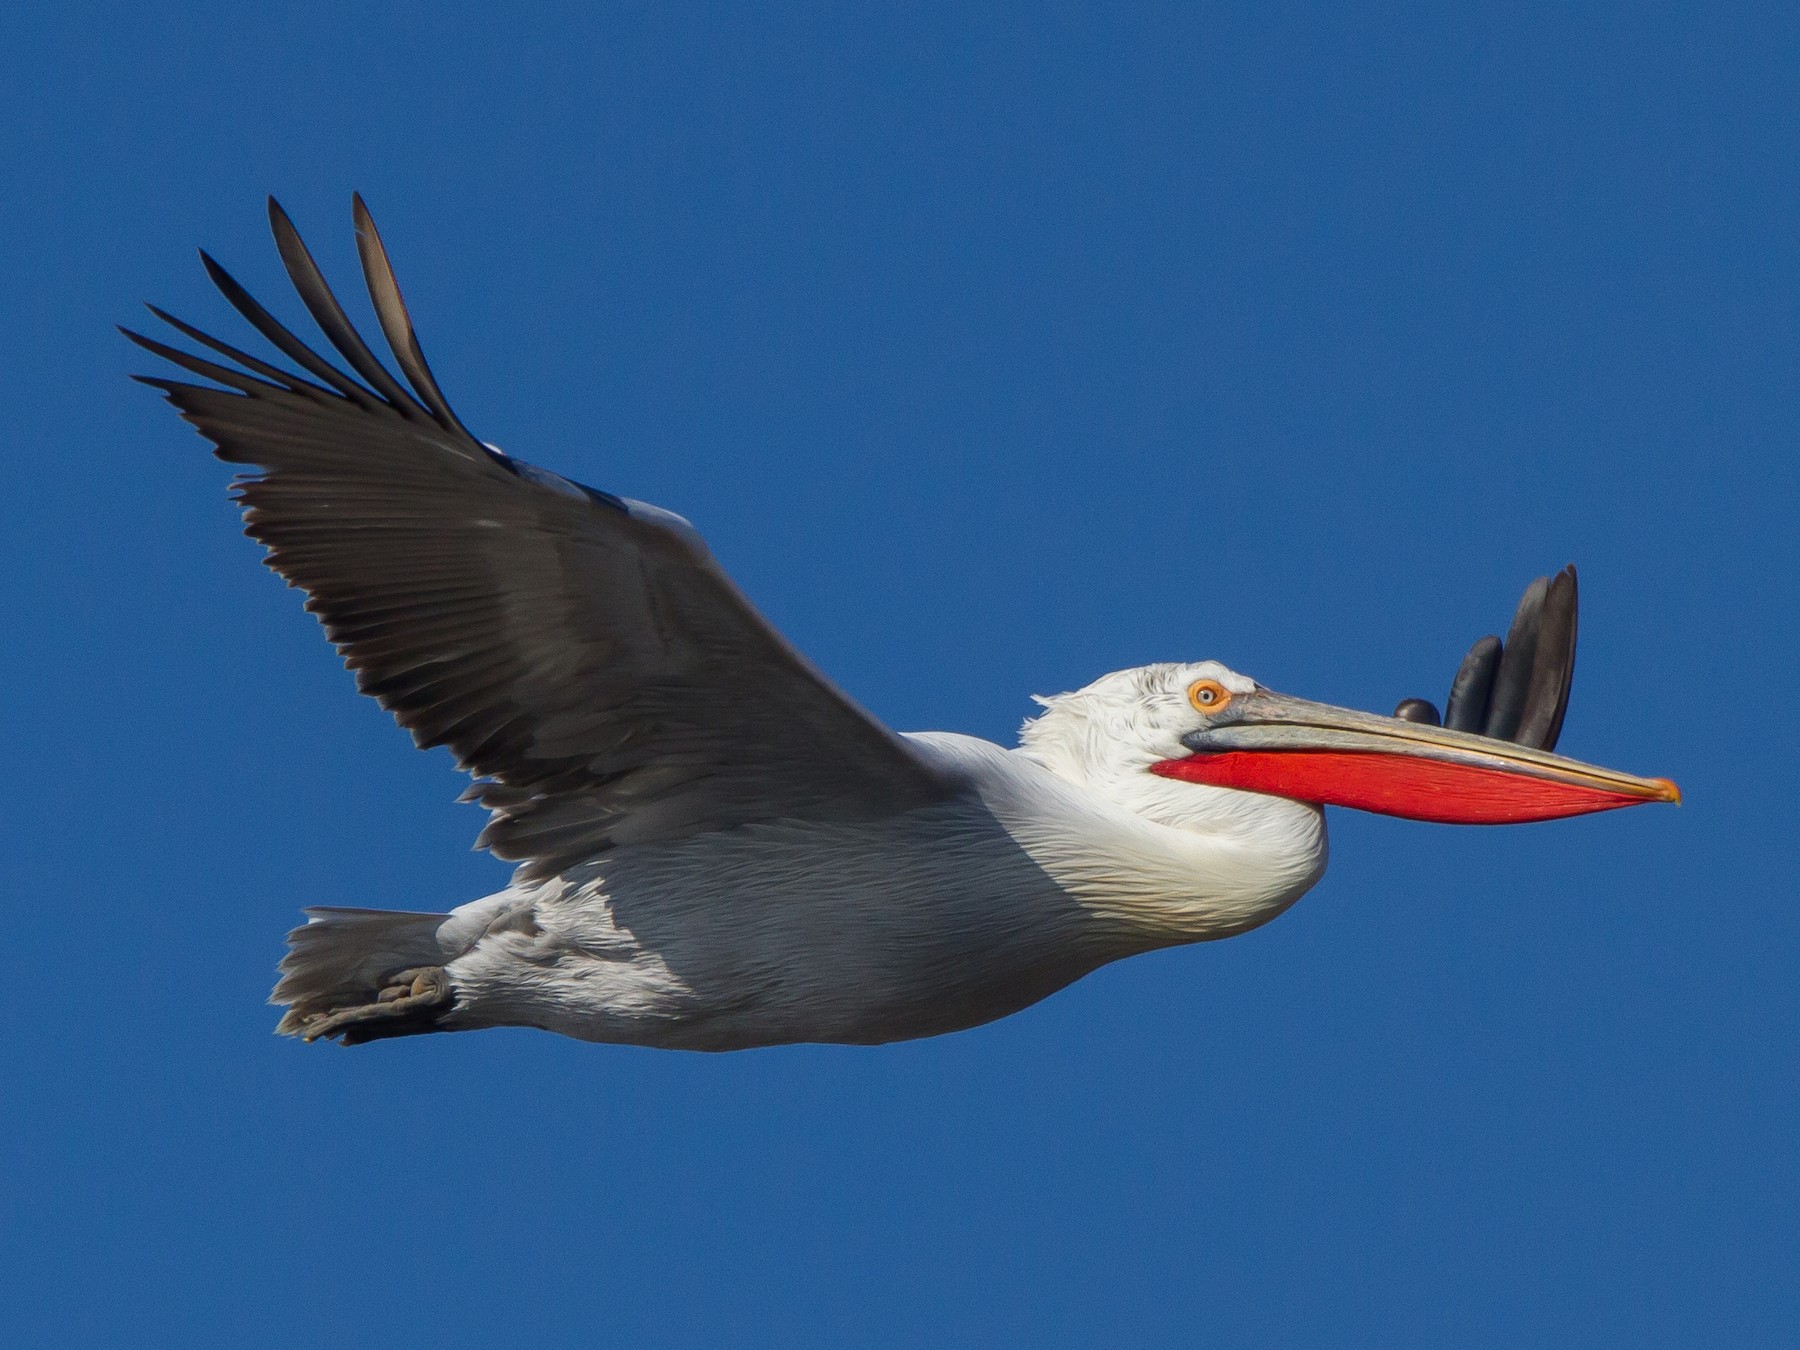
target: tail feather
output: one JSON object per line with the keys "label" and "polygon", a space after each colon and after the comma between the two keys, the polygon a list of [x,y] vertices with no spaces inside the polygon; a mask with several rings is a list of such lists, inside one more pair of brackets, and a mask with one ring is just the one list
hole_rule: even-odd
{"label": "tail feather", "polygon": [[440,964],[448,953],[436,934],[449,917],[445,914],[317,907],[306,909],[307,923],[287,933],[288,952],[279,964],[281,976],[270,997],[270,1002],[288,1008],[277,1027],[278,1034],[297,1035],[306,1020],[321,1013],[374,1001],[389,976],[403,969]]}

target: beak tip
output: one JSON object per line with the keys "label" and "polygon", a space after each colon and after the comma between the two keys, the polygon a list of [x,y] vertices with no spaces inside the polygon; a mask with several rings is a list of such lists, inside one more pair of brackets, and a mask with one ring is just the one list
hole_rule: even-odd
{"label": "beak tip", "polygon": [[1664,778],[1658,778],[1650,781],[1657,787],[1657,792],[1653,800],[1678,805],[1682,805],[1682,795],[1678,786],[1671,780]]}

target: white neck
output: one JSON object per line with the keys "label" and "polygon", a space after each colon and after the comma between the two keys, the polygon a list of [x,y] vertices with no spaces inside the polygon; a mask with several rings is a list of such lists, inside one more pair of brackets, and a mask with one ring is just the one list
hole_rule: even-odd
{"label": "white neck", "polygon": [[1230,936],[1269,921],[1318,881],[1327,861],[1324,813],[1315,806],[1282,798],[1169,780],[1123,766],[1098,781],[1075,781],[1026,750],[1001,751],[992,746],[992,767],[976,778],[984,803],[1035,863],[1090,912],[1130,935],[1131,943],[1144,948]]}
{"label": "white neck", "polygon": [[1079,824],[1065,818],[1049,829],[1013,831],[1029,854],[1063,887],[1093,911],[1123,919],[1160,942],[1174,943],[1233,936],[1275,918],[1317,882],[1327,863],[1327,839],[1322,810],[1303,802],[1172,782],[1172,789],[1240,798],[1241,802],[1214,802],[1208,811],[1164,819],[1130,810],[1092,788],[1078,789],[1086,800]]}

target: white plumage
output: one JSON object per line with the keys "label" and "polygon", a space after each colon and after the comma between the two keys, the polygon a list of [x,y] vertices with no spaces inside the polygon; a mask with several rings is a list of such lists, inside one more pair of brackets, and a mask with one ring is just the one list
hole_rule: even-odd
{"label": "white plumage", "polygon": [[1553,756],[1575,649],[1573,571],[1534,584],[1507,639],[1478,642],[1453,688],[1447,729],[1289,700],[1214,662],[1143,666],[1049,700],[1013,750],[948,732],[895,736],[837,690],[754,612],[679,516],[579,485],[484,446],[453,414],[423,360],[374,226],[357,200],[357,235],[376,315],[410,388],[394,378],[352,327],[285,216],[270,203],[277,244],[302,300],[359,380],[309,350],[208,258],[207,267],[227,297],[304,375],[282,369],[155,311],[234,367],[131,334],[135,341],[212,384],[150,379],[230,460],[260,469],[237,485],[249,533],[269,547],[269,564],[300,587],[358,678],[425,745],[449,745],[493,817],[480,842],[520,865],[508,890],[439,915],[317,908],[293,934],[273,1000],[287,1006],[281,1031],[353,1042],[428,1031],[528,1024],[584,1039],[714,1051],[794,1041],[872,1043],[957,1030],[1017,1011],[1107,962],[1154,948],[1237,934],[1275,917],[1317,881],[1327,861],[1323,802],[1444,820],[1521,820],[1674,797],[1673,787]]}

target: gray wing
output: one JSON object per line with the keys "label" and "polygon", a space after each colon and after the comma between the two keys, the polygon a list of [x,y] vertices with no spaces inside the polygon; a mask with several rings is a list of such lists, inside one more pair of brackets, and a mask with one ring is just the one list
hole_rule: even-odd
{"label": "gray wing", "polygon": [[352,204],[363,268],[380,325],[410,389],[393,376],[352,327],[285,214],[271,198],[271,222],[287,272],[315,321],[360,381],[310,350],[203,253],[211,279],[261,334],[310,378],[303,378],[228,345],[152,307],[158,318],[236,365],[225,366],[128,331],[139,345],[213,384],[147,377],[229,462],[257,467],[233,484],[250,535],[268,548],[267,564],[298,588],[359,681],[425,747],[445,745],[477,780],[466,795],[494,812],[478,843],[542,878],[616,845],[667,839],[772,818],[867,819],[900,812],[945,796],[946,786],[897,737],[835,688],[746,602],[684,519],[586,487],[508,457],[476,441],[450,409],[425,363],[374,225],[359,197]]}
{"label": "gray wing", "polygon": [[[1526,587],[1504,642],[1493,634],[1479,639],[1467,653],[1454,679],[1443,717],[1443,725],[1549,751],[1556,746],[1568,705],[1576,652],[1578,592],[1575,568],[1570,564],[1552,577],[1540,577]],[[1396,710],[1395,717],[1437,724],[1438,711],[1427,699],[1405,699]]]}

